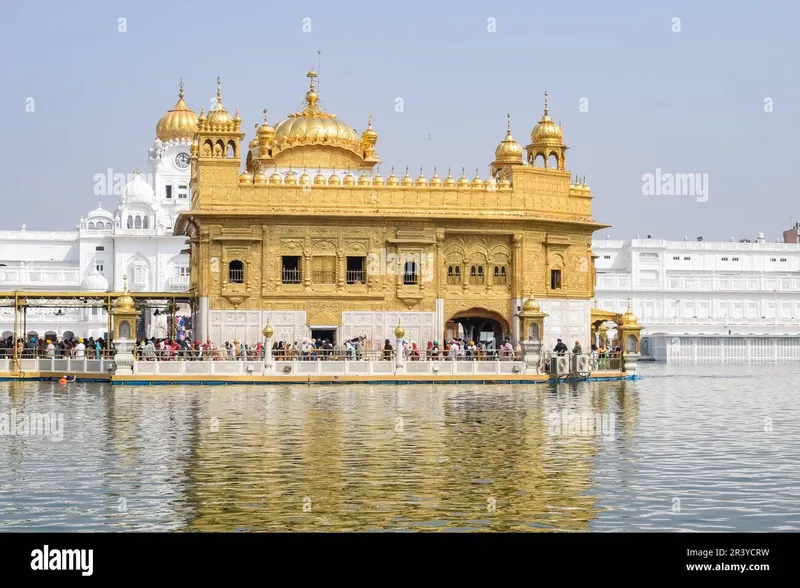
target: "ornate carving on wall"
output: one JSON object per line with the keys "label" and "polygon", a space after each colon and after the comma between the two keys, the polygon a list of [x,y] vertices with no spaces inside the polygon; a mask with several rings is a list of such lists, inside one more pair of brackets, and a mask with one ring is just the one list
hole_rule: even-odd
{"label": "ornate carving on wall", "polygon": [[342,314],[341,303],[337,301],[323,301],[321,302],[309,302],[307,306],[308,325],[340,325]]}
{"label": "ornate carving on wall", "polygon": [[506,298],[490,299],[485,299],[477,300],[473,298],[467,298],[465,299],[445,299],[444,304],[444,310],[445,320],[448,320],[458,313],[468,311],[474,308],[484,309],[498,313],[511,325],[513,317],[510,316],[510,299]]}

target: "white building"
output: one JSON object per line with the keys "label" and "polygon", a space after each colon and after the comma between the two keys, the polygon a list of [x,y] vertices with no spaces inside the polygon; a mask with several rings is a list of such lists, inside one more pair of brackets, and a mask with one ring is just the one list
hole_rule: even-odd
{"label": "white building", "polygon": [[646,329],[642,347],[657,359],[671,361],[749,361],[783,359],[800,359],[800,243],[766,243],[760,233],[756,239],[725,242],[694,240],[671,241],[639,238],[628,241],[608,240],[593,240],[597,274],[596,307],[622,313],[631,299],[632,310]]}
{"label": "white building", "polygon": [[[148,151],[148,173],[114,174],[112,169],[95,176],[95,195],[120,197],[114,211],[106,210],[100,205],[79,220],[73,231],[28,231],[25,225],[19,231],[0,231],[0,291],[4,300],[0,312],[0,328],[6,338],[14,329],[14,311],[7,303],[15,291],[38,292],[120,292],[123,288],[123,276],[127,276],[127,286],[133,292],[185,293],[189,285],[189,258],[185,253],[185,236],[173,236],[173,224],[178,214],[190,207],[189,182],[189,151],[196,125],[196,114],[184,104],[182,83],[177,104],[160,119],[156,128],[156,139]],[[25,315],[26,330],[41,335],[52,331],[59,336],[68,331],[77,336],[105,337],[109,317],[101,308],[76,308],[65,301],[64,307],[29,307]],[[163,335],[166,329],[165,318],[151,317],[146,319],[149,335]]]}

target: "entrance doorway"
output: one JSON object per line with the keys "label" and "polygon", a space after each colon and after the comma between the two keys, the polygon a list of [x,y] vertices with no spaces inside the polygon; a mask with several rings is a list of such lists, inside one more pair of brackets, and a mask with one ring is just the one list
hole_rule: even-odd
{"label": "entrance doorway", "polygon": [[326,340],[331,343],[332,346],[336,344],[336,328],[311,328],[311,337],[318,342]]}
{"label": "entrance doorway", "polygon": [[508,322],[501,315],[493,311],[479,308],[474,308],[467,311],[458,313],[449,320],[447,326],[447,334],[449,338],[452,331],[454,338],[463,338],[466,342],[473,341],[477,344],[481,342],[486,343],[489,349],[498,349],[510,335]]}

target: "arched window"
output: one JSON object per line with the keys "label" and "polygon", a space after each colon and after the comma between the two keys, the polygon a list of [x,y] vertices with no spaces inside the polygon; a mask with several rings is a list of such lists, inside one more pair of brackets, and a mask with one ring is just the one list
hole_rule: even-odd
{"label": "arched window", "polygon": [[143,219],[143,227],[144,229],[148,229],[149,227],[149,216],[144,216]]}
{"label": "arched window", "polygon": [[418,282],[417,266],[416,262],[412,261],[408,261],[404,263],[404,270],[403,281],[404,285],[416,285]]}
{"label": "arched window", "polygon": [[141,216],[137,215],[135,218],[134,224],[134,228],[137,229],[141,229],[142,227],[142,220]]}
{"label": "arched window", "polygon": [[239,260],[233,260],[229,262],[229,277],[228,279],[229,283],[235,283],[239,284],[244,282],[244,269],[243,262]]}
{"label": "arched window", "polygon": [[166,185],[165,183],[165,198],[168,199],[172,199],[173,195],[173,187],[171,183],[167,183]]}
{"label": "arched window", "polygon": [[505,266],[494,266],[493,275],[493,280],[495,284],[507,284],[507,274]]}
{"label": "arched window", "polygon": [[546,161],[544,156],[542,153],[538,153],[535,158],[533,165],[537,167],[545,167]]}
{"label": "arched window", "polygon": [[457,265],[449,265],[448,268],[447,279],[447,283],[453,285],[457,285],[461,283],[460,271],[460,267]]}
{"label": "arched window", "polygon": [[557,169],[559,168],[558,161],[558,157],[555,153],[551,153],[548,159],[548,168],[553,169]]}
{"label": "arched window", "polygon": [[112,223],[108,222],[105,225],[105,229],[108,230],[112,230],[113,228],[113,227]]}
{"label": "arched window", "polygon": [[482,266],[477,266],[473,265],[470,269],[470,283],[473,284],[479,285],[484,283],[484,270]]}
{"label": "arched window", "polygon": [[181,199],[186,199],[187,197],[187,185],[185,184],[179,184],[178,189],[178,198]]}
{"label": "arched window", "polygon": [[227,157],[230,158],[234,158],[235,156],[235,147],[233,141],[228,142],[227,151]]}
{"label": "arched window", "polygon": [[133,219],[132,215],[129,215],[127,218],[127,227],[128,229],[132,229],[133,227]]}
{"label": "arched window", "polygon": [[95,226],[94,222],[89,222],[87,228],[90,229],[94,229],[95,227]]}

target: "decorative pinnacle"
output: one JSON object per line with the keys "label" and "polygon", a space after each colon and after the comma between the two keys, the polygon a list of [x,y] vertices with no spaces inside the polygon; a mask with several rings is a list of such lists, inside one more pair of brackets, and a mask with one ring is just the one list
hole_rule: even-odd
{"label": "decorative pinnacle", "polygon": [[511,117],[510,113],[507,113],[507,134],[511,135],[510,134],[511,132],[511,128],[510,117]]}
{"label": "decorative pinnacle", "polygon": [[548,115],[548,93],[546,90],[544,93],[544,114],[547,115]]}
{"label": "decorative pinnacle", "polygon": [[265,125],[267,122],[267,108],[263,108],[264,120]]}
{"label": "decorative pinnacle", "polygon": [[368,119],[368,128],[371,128],[372,114],[373,113],[370,113]]}
{"label": "decorative pinnacle", "polygon": [[181,101],[184,97],[184,86],[183,81],[181,76],[179,86],[179,99],[181,99]]}
{"label": "decorative pinnacle", "polygon": [[217,87],[218,85],[217,92],[217,101],[220,105],[221,103],[221,81],[219,76],[217,79]]}
{"label": "decorative pinnacle", "polygon": [[308,72],[307,77],[310,78],[310,89],[314,91],[315,85],[314,79],[317,78],[317,74],[315,70],[313,68]]}
{"label": "decorative pinnacle", "polygon": [[126,294],[128,292],[127,283],[127,275],[125,274],[124,273],[122,277],[123,279],[123,290]]}

